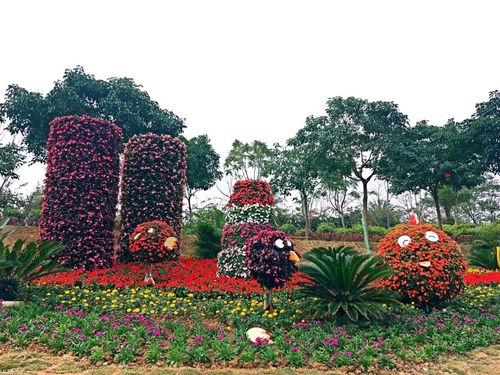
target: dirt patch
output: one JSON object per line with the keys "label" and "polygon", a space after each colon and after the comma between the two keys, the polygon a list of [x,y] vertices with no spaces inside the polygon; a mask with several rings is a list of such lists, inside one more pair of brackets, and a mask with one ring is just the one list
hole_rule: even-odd
{"label": "dirt patch", "polygon": [[[315,375],[324,374],[337,375],[363,373],[362,369],[343,368],[327,371],[320,369],[265,368],[251,369],[215,368],[194,368],[182,367],[176,368],[165,366],[159,363],[154,365],[126,365],[107,364],[99,366],[90,364],[88,360],[76,358],[70,354],[56,355],[32,349],[26,350],[15,348],[9,345],[0,344],[0,373],[11,374],[137,374],[176,374],[189,375],[210,374],[214,375],[231,374],[273,374],[277,375],[294,374],[308,374]],[[394,374],[403,375],[427,374],[432,375],[497,375],[500,367],[500,345],[495,345],[461,355],[444,356],[439,358],[434,362],[416,363],[403,364],[394,369],[373,368],[366,371],[367,373],[384,375]]]}

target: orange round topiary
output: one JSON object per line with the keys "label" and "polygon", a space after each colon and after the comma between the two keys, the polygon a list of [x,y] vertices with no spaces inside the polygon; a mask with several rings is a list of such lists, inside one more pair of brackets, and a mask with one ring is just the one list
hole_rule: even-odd
{"label": "orange round topiary", "polygon": [[162,221],[156,220],[155,221],[145,222],[138,225],[130,237],[130,252],[134,260],[138,261],[142,261],[150,263],[155,263],[178,258],[180,250],[178,236],[171,226]]}
{"label": "orange round topiary", "polygon": [[384,258],[395,273],[384,281],[384,285],[400,293],[403,302],[413,302],[420,306],[429,306],[437,302],[450,300],[458,296],[463,292],[466,267],[465,259],[463,254],[455,241],[442,231],[427,224],[404,224],[398,226],[384,237],[379,243],[378,254]]}

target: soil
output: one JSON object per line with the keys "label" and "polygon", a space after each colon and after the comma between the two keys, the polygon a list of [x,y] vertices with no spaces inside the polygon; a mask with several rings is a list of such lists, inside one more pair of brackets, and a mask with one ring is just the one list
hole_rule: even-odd
{"label": "soil", "polygon": [[472,351],[464,355],[457,355],[443,356],[432,362],[399,364],[395,369],[373,368],[365,372],[361,369],[349,367],[326,371],[320,365],[305,369],[279,368],[256,368],[252,369],[212,368],[167,367],[160,363],[153,365],[121,365],[104,363],[93,365],[86,359],[80,359],[69,354],[55,355],[35,348],[21,349],[4,344],[0,344],[0,373],[5,374],[103,374],[170,374],[195,375],[204,374],[221,375],[238,374],[259,375],[272,374],[281,375],[304,374],[317,375],[322,374],[339,375],[364,373],[386,375],[419,375],[423,374],[436,375],[498,375],[500,367],[500,344]]}

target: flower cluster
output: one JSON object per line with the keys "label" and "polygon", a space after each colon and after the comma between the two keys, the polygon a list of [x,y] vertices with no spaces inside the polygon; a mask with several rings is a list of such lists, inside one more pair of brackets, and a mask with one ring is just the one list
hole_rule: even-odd
{"label": "flower cluster", "polygon": [[156,263],[171,259],[176,259],[180,250],[178,236],[170,225],[162,221],[153,221],[143,223],[138,225],[131,236],[130,243],[130,252],[134,260],[150,263]]}
{"label": "flower cluster", "polygon": [[283,231],[270,231],[266,230],[260,232],[255,236],[249,239],[246,244],[247,254],[246,264],[252,277],[263,287],[269,290],[281,287],[291,279],[293,273],[298,270],[294,262],[290,260],[290,252],[293,251],[293,245]]}
{"label": "flower cluster", "polygon": [[274,206],[274,196],[272,195],[269,183],[261,180],[241,180],[236,182],[233,188],[233,192],[227,205],[228,207],[250,205],[257,204],[261,205]]}
{"label": "flower cluster", "polygon": [[233,277],[244,278],[249,277],[249,273],[245,263],[246,259],[247,252],[245,247],[233,246],[234,247],[225,248],[219,252],[218,257],[218,265],[217,276],[226,275],[232,275]]}
{"label": "flower cluster", "polygon": [[[152,220],[162,220],[171,226],[175,233],[180,233],[182,210],[183,186],[186,180],[186,147],[183,142],[168,135],[158,135],[149,133],[132,137],[126,144],[122,173],[121,214],[121,222],[119,258],[123,262],[132,260],[132,255],[129,250],[131,234],[138,224]],[[176,257],[180,254],[176,252],[172,254]]]}
{"label": "flower cluster", "polygon": [[231,206],[226,209],[226,223],[230,224],[251,223],[263,224],[271,222],[272,217],[275,209],[271,206],[265,206],[258,204],[251,204],[253,205],[237,206]]}
{"label": "flower cluster", "polygon": [[427,224],[419,225],[399,225],[379,242],[378,254],[385,258],[389,265],[395,273],[384,281],[385,285],[399,292],[404,302],[415,302],[418,306],[435,302],[452,300],[463,292],[466,267],[464,256],[456,242],[443,232]]}
{"label": "flower cluster", "polygon": [[111,122],[86,116],[67,116],[54,119],[50,124],[50,131],[47,143],[47,167],[40,225],[40,236],[42,240],[59,240],[65,244],[65,250],[57,256],[57,260],[68,267],[89,270],[101,267],[109,267],[112,262],[114,244],[113,231],[118,195],[119,171],[119,157],[121,137],[121,129]]}

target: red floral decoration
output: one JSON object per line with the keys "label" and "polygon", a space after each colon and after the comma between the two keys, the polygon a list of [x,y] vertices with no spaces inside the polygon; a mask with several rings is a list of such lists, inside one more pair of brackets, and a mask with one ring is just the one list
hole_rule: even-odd
{"label": "red floral decoration", "polygon": [[441,301],[448,301],[458,296],[463,292],[466,267],[465,259],[457,243],[442,231],[426,224],[418,225],[399,225],[379,242],[378,254],[386,259],[386,260],[395,273],[384,281],[385,285],[399,292],[404,302],[414,302],[418,305],[425,305]]}
{"label": "red floral decoration", "polygon": [[242,247],[248,239],[254,236],[263,230],[271,230],[271,224],[242,223],[238,225],[225,224],[223,228],[222,233],[221,247],[224,248]]}
{"label": "red floral decoration", "polygon": [[68,116],[54,119],[50,124],[50,131],[47,143],[47,166],[40,224],[40,232],[41,240],[57,240],[65,243],[65,250],[55,258],[69,267],[87,270],[103,267],[109,267],[112,263],[114,243],[113,231],[118,195],[119,169],[119,157],[121,137],[121,129],[111,122],[86,116]]}
{"label": "red floral decoration", "polygon": [[179,253],[179,241],[177,233],[173,230],[171,226],[162,221],[150,221],[138,225],[132,234],[130,240],[130,252],[134,260],[150,263],[157,263],[172,258],[171,253]]}
{"label": "red floral decoration", "polygon": [[291,252],[293,252],[293,245],[289,238],[281,231],[263,230],[246,242],[247,255],[246,264],[252,278],[256,279],[260,286],[269,290],[284,286],[286,282],[290,280],[294,272],[298,270],[296,265],[291,259]]}
{"label": "red floral decoration", "polygon": [[[138,224],[153,220],[162,220],[172,227],[175,233],[180,233],[182,214],[183,186],[186,180],[186,147],[183,142],[168,135],[145,134],[132,137],[126,145],[122,172],[121,221],[119,259],[123,262],[130,261],[134,258],[130,252],[130,236]],[[178,246],[176,251],[167,253],[170,260],[179,257]]]}
{"label": "red floral decoration", "polygon": [[241,180],[236,182],[233,188],[233,192],[227,205],[229,207],[234,205],[239,206],[257,204],[270,206],[274,205],[274,200],[269,183],[259,180]]}

